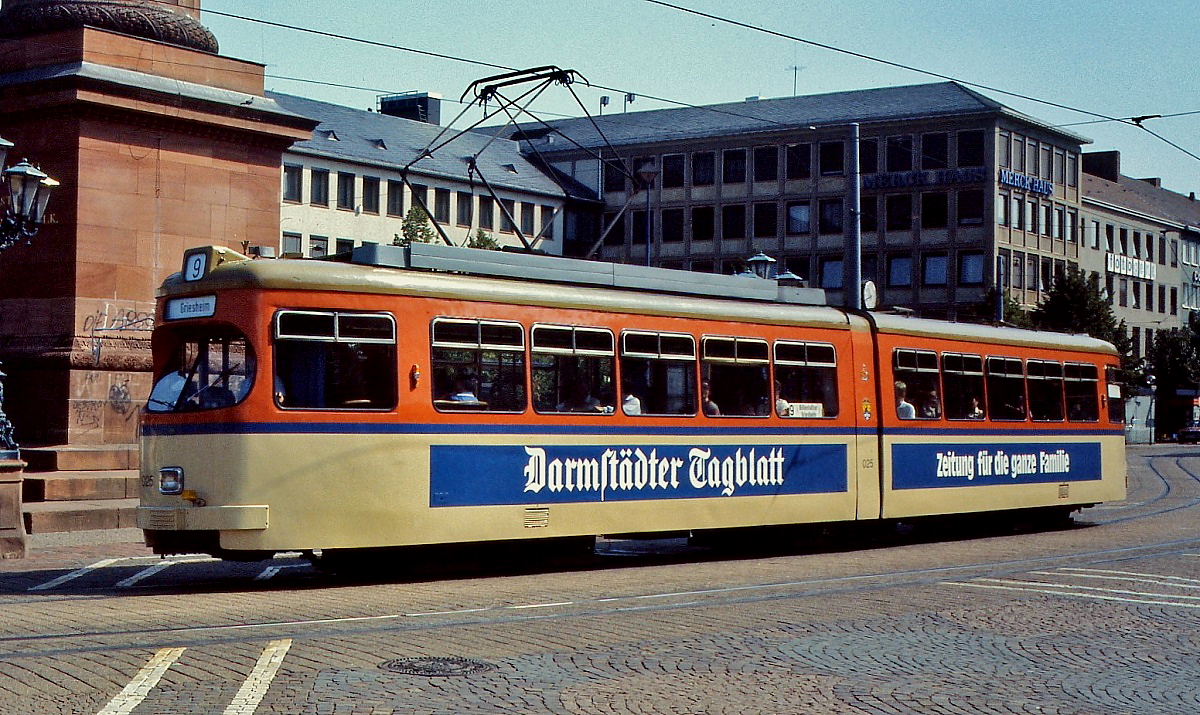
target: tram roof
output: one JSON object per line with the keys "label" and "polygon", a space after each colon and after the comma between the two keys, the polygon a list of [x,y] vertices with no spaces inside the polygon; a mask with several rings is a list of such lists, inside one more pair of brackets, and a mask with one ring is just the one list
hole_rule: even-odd
{"label": "tram roof", "polygon": [[[407,247],[369,246],[358,248],[347,260],[265,259],[252,260],[225,249],[215,249],[223,257],[210,263],[213,267],[201,281],[186,282],[179,273],[167,279],[158,292],[161,298],[232,289],[315,291],[400,295],[518,305],[754,323],[847,329],[856,323],[865,329],[867,321],[839,308],[823,304],[823,290],[777,286],[775,281],[739,276],[715,276],[682,271],[548,257],[505,254],[463,248],[415,244]],[[887,313],[869,314],[881,333],[1051,349],[1117,354],[1109,343],[1086,336],[966,323],[955,323]]]}

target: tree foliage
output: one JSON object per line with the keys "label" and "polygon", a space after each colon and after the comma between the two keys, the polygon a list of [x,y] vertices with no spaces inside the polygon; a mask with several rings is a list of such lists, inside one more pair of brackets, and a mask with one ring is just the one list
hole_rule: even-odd
{"label": "tree foliage", "polygon": [[1112,343],[1121,356],[1122,366],[1127,382],[1141,383],[1141,369],[1134,355],[1126,324],[1123,320],[1118,321],[1109,303],[1101,293],[1098,276],[1089,277],[1081,270],[1073,266],[1064,273],[1058,276],[1053,286],[1044,299],[1032,312],[1030,316],[1036,328],[1068,333],[1083,334]]}
{"label": "tree foliage", "polygon": [[496,241],[494,237],[482,228],[478,228],[476,232],[469,237],[466,247],[471,248],[490,250],[500,250],[500,244]]}
{"label": "tree foliage", "polygon": [[436,236],[434,230],[429,224],[429,217],[425,210],[418,205],[414,205],[407,212],[401,226],[401,233],[394,242],[397,245],[406,245],[412,243],[432,243]]}

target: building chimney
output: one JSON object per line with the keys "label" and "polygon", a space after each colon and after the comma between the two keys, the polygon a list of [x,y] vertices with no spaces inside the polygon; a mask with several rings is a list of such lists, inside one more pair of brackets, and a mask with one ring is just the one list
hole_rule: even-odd
{"label": "building chimney", "polygon": [[1083,171],[1088,174],[1114,182],[1118,182],[1120,177],[1120,154],[1117,150],[1101,152],[1083,153]]}
{"label": "building chimney", "polygon": [[440,111],[441,95],[434,93],[409,92],[396,95],[391,95],[380,98],[379,111],[384,114],[440,126]]}

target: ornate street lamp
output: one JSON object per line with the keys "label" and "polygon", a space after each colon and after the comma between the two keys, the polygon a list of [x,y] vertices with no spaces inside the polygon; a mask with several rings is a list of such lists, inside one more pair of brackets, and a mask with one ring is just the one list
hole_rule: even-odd
{"label": "ornate street lamp", "polygon": [[[29,243],[41,227],[52,190],[60,184],[27,161],[23,161],[2,171],[7,186],[6,203],[0,216],[0,253],[20,243]],[[0,369],[0,458],[18,458],[18,445],[14,438],[14,426],[3,410],[4,389],[2,380],[6,375]],[[0,167],[5,164],[8,150],[13,147],[12,143],[0,138]]]}

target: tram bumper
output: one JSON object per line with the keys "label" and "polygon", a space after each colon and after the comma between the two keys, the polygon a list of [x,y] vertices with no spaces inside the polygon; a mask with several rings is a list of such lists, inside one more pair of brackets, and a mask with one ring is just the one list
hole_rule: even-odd
{"label": "tram bumper", "polygon": [[171,506],[165,507],[141,506],[136,509],[137,528],[152,531],[218,531],[241,530],[266,530],[269,524],[269,507],[265,505],[236,505],[232,506]]}

